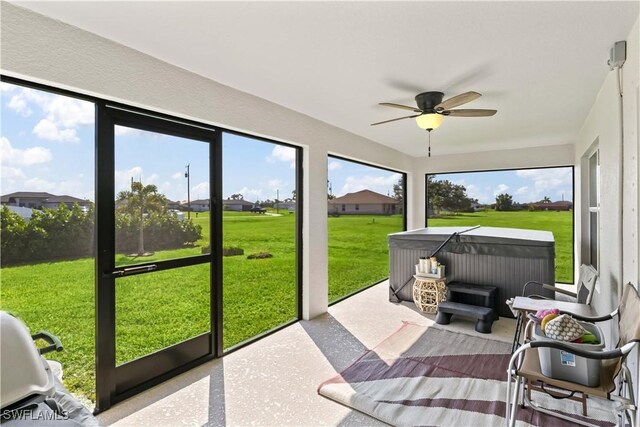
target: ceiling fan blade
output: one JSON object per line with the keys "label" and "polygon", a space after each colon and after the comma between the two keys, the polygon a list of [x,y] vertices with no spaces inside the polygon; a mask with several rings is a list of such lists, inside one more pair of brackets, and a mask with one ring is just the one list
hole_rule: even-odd
{"label": "ceiling fan blade", "polygon": [[435,106],[435,110],[439,111],[442,110],[448,110],[455,107],[459,106],[479,98],[482,95],[476,92],[471,91],[453,97],[446,100]]}
{"label": "ceiling fan blade", "polygon": [[379,105],[403,109],[413,111],[419,113],[423,113],[421,112],[423,111],[416,107],[407,106],[393,103],[379,103]]}
{"label": "ceiling fan blade", "polygon": [[496,114],[498,110],[484,109],[460,109],[456,110],[445,110],[440,113],[447,116],[457,117],[455,116],[462,117],[483,117],[492,116]]}
{"label": "ceiling fan blade", "polygon": [[414,118],[419,116],[422,114],[418,114],[416,115],[408,116],[397,118],[379,122],[373,123],[370,125],[373,126],[378,125],[386,123],[392,122],[409,118]]}

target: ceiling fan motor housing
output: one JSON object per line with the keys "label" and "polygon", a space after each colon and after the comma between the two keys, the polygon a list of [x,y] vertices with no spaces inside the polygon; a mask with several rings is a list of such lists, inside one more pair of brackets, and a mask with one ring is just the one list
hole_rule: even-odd
{"label": "ceiling fan motor housing", "polygon": [[440,92],[432,91],[418,94],[415,98],[418,108],[422,110],[426,114],[431,114],[436,113],[435,107],[442,102],[444,93]]}

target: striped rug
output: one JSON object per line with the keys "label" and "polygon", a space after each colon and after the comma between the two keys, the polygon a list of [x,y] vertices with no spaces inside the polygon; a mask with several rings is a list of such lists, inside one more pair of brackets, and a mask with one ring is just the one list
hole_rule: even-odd
{"label": "striped rug", "polygon": [[[341,373],[321,384],[318,389],[319,394],[392,425],[407,426],[503,426],[505,421],[506,372],[511,344],[450,331],[434,326],[429,327],[405,322],[401,328],[386,339],[374,349],[367,352]],[[588,419],[598,425],[611,426],[616,422],[610,405],[597,399],[589,399],[589,418],[582,417],[580,403],[565,400],[555,400],[542,393],[534,393],[533,399],[547,407],[556,409],[575,418]],[[518,426],[565,426],[575,425],[527,408],[518,410]]]}

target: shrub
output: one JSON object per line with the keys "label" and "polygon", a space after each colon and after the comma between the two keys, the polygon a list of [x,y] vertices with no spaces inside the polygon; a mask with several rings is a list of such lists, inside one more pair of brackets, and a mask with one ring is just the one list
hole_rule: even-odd
{"label": "shrub", "polygon": [[224,247],[223,250],[223,256],[233,256],[244,255],[244,251],[242,248],[236,247]]}
{"label": "shrub", "polygon": [[[61,203],[57,209],[34,210],[31,219],[27,221],[4,206],[0,211],[0,221],[1,225],[0,236],[1,242],[0,246],[2,266],[53,260],[74,259],[94,256],[95,239],[94,234],[95,219],[92,204],[86,212],[76,204],[70,209]],[[165,212],[148,215],[144,222],[144,237],[145,247],[149,250],[175,249],[194,244],[201,237],[202,231],[201,226],[195,225],[190,221],[180,221],[174,213]],[[116,213],[116,252],[133,252],[137,250],[138,228],[128,215]]]}
{"label": "shrub", "polygon": [[251,254],[247,256],[247,259],[262,259],[271,258],[274,256],[270,253],[266,252],[259,252],[257,253]]}

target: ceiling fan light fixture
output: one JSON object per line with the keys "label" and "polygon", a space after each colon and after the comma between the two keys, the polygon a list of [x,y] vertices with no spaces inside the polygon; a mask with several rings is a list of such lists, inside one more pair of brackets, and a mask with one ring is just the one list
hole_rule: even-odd
{"label": "ceiling fan light fixture", "polygon": [[422,114],[416,118],[417,125],[422,129],[432,130],[438,128],[441,124],[444,118],[442,114],[429,113],[427,114]]}

